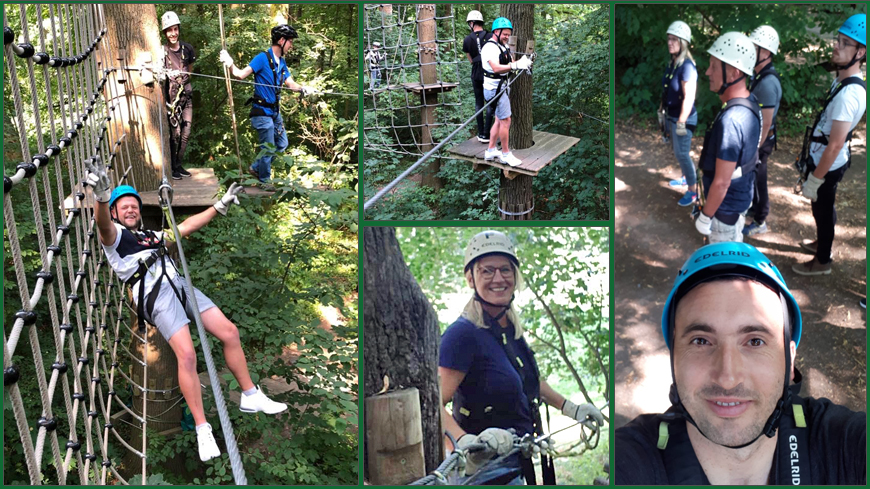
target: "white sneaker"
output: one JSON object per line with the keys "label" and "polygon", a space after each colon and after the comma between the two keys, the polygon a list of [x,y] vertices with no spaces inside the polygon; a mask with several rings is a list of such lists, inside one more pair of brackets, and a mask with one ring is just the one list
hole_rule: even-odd
{"label": "white sneaker", "polygon": [[518,166],[522,164],[521,160],[520,160],[513,155],[511,151],[508,153],[503,153],[500,158],[502,162],[507,164],[513,167]]}
{"label": "white sneaker", "polygon": [[501,155],[501,151],[497,148],[488,149],[484,152],[484,158],[486,161],[490,161],[494,159],[500,159]]}
{"label": "white sneaker", "polygon": [[212,433],[212,428],[210,424],[205,425],[196,429],[198,444],[198,448],[200,459],[204,462],[220,456],[221,454]]}
{"label": "white sneaker", "polygon": [[257,385],[257,393],[248,396],[243,393],[242,392],[240,404],[240,411],[249,413],[262,412],[268,414],[276,414],[285,411],[287,408],[286,404],[277,402],[270,400],[260,389]]}

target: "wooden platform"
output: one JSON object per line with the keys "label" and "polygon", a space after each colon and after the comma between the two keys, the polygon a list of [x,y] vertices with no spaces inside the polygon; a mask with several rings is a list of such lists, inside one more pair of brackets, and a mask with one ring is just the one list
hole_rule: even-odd
{"label": "wooden platform", "polygon": [[509,180],[520,174],[535,176],[547,165],[579,142],[578,138],[537,131],[533,131],[533,140],[535,144],[531,148],[520,150],[513,150],[513,154],[522,161],[521,165],[514,167],[495,161],[484,161],[484,153],[489,144],[478,142],[476,136],[462,143],[447,150],[452,157],[472,162],[476,168],[480,165],[487,165],[501,169]]}
{"label": "wooden platform", "polygon": [[410,82],[397,85],[389,85],[385,87],[378,88],[370,92],[375,94],[379,94],[385,92],[393,90],[399,90],[403,89],[418,94],[424,91],[427,93],[448,92],[458,87],[459,83],[452,83],[444,82],[428,84],[422,84],[418,82]]}

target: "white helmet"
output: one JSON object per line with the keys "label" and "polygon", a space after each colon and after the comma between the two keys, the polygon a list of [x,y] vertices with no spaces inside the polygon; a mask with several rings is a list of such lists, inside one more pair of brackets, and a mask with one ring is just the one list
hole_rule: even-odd
{"label": "white helmet", "polygon": [[774,55],[777,54],[779,43],[779,37],[777,32],[773,27],[766,25],[762,25],[755,29],[750,36],[750,40],[756,45],[769,51]]}
{"label": "white helmet", "polygon": [[482,23],[484,22],[484,20],[481,12],[477,10],[473,10],[468,13],[466,22],[478,21]]}
{"label": "white helmet", "polygon": [[479,233],[472,238],[465,251],[465,263],[464,268],[466,272],[475,260],[483,256],[495,253],[506,255],[515,265],[519,265],[512,242],[504,233],[493,230],[488,230]]}
{"label": "white helmet", "polygon": [[163,14],[162,19],[162,30],[164,31],[169,28],[176,25],[180,25],[180,21],[177,15],[174,11],[168,11]]}
{"label": "white helmet", "polygon": [[747,75],[751,75],[754,70],[756,59],[756,51],[754,45],[747,36],[739,32],[727,32],[719,37],[707,51],[710,54],[716,58],[736,68]]}
{"label": "white helmet", "polygon": [[691,30],[689,26],[684,22],[678,20],[671,23],[667,30],[667,34],[673,35],[688,42],[691,42]]}

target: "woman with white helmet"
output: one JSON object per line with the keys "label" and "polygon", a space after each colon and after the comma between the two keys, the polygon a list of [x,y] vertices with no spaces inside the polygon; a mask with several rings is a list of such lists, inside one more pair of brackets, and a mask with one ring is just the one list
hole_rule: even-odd
{"label": "woman with white helmet", "polygon": [[[514,434],[508,431],[512,429],[517,436],[542,433],[539,409],[541,401],[560,408],[563,414],[597,429],[604,421],[602,413],[590,404],[578,406],[555,391],[540,377],[534,355],[524,338],[521,320],[513,303],[515,291],[521,286],[519,262],[512,243],[506,235],[497,231],[483,231],[472,238],[465,251],[465,279],[474,292],[460,317],[442,335],[439,357],[439,377],[443,404],[453,401],[452,415],[443,410],[444,430],[460,449],[479,444],[487,445],[485,450],[467,453],[466,474],[478,483],[503,484],[522,484],[520,473],[524,474],[530,483],[534,483],[534,469],[530,460],[517,454],[497,463],[488,463],[493,457],[505,455],[513,448]],[[542,467],[548,466],[542,458]],[[484,465],[480,474],[474,475]]]}
{"label": "woman with white helmet", "polygon": [[671,60],[662,79],[662,94],[659,112],[659,122],[663,127],[666,123],[667,130],[671,135],[674,153],[680,165],[683,175],[681,179],[671,181],[670,185],[676,187],[687,186],[686,192],[678,202],[679,206],[688,206],[697,202],[696,170],[690,155],[692,136],[697,124],[697,113],[694,105],[698,75],[696,66],[688,45],[691,40],[691,29],[684,21],[674,21],[667,30],[667,45]]}

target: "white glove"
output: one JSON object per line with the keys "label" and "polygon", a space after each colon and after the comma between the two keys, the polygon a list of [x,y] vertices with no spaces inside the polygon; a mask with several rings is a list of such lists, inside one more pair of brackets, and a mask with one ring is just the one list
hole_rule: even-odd
{"label": "white glove", "polygon": [[597,426],[602,426],[604,423],[604,418],[600,411],[591,404],[587,404],[577,405],[566,399],[566,400],[562,407],[561,411],[564,415],[572,418],[579,422],[583,422],[589,427],[595,429],[598,427],[589,425],[592,423],[585,423],[586,421],[593,420],[597,423]]}
{"label": "white glove", "polygon": [[695,221],[695,226],[699,233],[705,236],[709,236],[712,232],[712,218],[705,215],[702,210]]}
{"label": "white glove", "polygon": [[92,192],[97,201],[103,203],[109,202],[111,195],[111,183],[107,174],[106,168],[98,156],[88,160],[87,167],[87,171],[84,184],[92,186]]}
{"label": "white glove", "polygon": [[227,68],[231,68],[234,64],[234,62],[230,54],[225,50],[221,50],[219,55],[220,59],[220,60]]}
{"label": "white glove", "polygon": [[514,63],[512,67],[515,70],[524,70],[530,68],[532,65],[532,60],[525,55]]}
{"label": "white glove", "polygon": [[818,190],[821,185],[825,182],[825,178],[817,178],[810,172],[807,177],[807,179],[803,186],[802,194],[813,202],[816,202],[818,198]]}
{"label": "white glove", "polygon": [[676,129],[675,131],[676,135],[681,136],[685,136],[687,135],[686,124],[685,122],[677,122],[676,125]]}
{"label": "white glove", "polygon": [[303,96],[308,96],[313,95],[319,93],[319,92],[316,88],[309,86],[302,86],[301,89]]}
{"label": "white glove", "polygon": [[498,428],[488,428],[478,435],[467,434],[462,436],[457,442],[458,449],[466,449],[469,445],[478,444],[482,444],[487,445],[485,449],[473,452],[469,452],[466,457],[466,475],[472,475],[485,463],[496,455],[503,455],[509,452],[513,447],[513,443],[514,435],[506,430]]}
{"label": "white glove", "polygon": [[245,188],[234,182],[228,189],[227,191],[218,202],[213,205],[216,211],[225,216],[229,207],[233,204],[240,205],[237,195]]}

